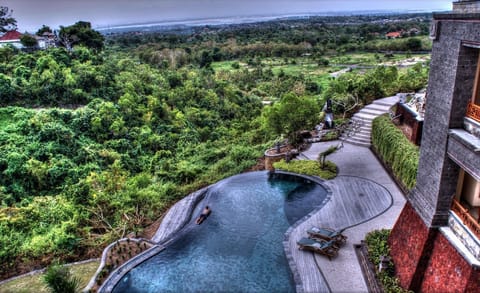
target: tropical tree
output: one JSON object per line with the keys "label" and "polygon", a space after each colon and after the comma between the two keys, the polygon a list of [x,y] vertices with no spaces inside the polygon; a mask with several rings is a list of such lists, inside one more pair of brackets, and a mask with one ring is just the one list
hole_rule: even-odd
{"label": "tropical tree", "polygon": [[104,43],[104,37],[98,32],[92,29],[90,22],[80,21],[73,25],[65,27],[63,26],[60,27],[59,37],[62,44],[68,51],[72,50],[74,45],[81,45],[97,50],[102,50]]}
{"label": "tropical tree", "polygon": [[11,16],[13,11],[8,8],[9,7],[4,6],[0,6],[0,32],[5,32],[13,30],[17,29],[16,28],[16,19]]}
{"label": "tropical tree", "polygon": [[32,48],[38,45],[36,38],[31,35],[27,34],[23,34],[20,40],[23,46],[27,47],[28,48]]}
{"label": "tropical tree", "polygon": [[278,135],[286,135],[292,144],[296,145],[298,142],[298,131],[305,129],[312,129],[318,122],[318,115],[320,111],[320,107],[316,100],[310,97],[300,97],[292,93],[290,93],[283,96],[279,102],[274,104],[271,108],[266,110],[266,119],[267,127],[273,130]]}
{"label": "tropical tree", "polygon": [[42,26],[36,33],[36,35],[41,36],[46,32],[51,33],[53,33],[52,29],[49,26],[43,25]]}
{"label": "tropical tree", "polygon": [[319,162],[321,169],[325,169],[325,165],[327,156],[334,153],[342,147],[342,146],[340,143],[339,145],[330,147],[326,150],[322,152],[318,155],[317,161]]}
{"label": "tropical tree", "polygon": [[409,38],[406,42],[406,46],[408,50],[414,51],[418,51],[422,49],[422,41],[418,38]]}

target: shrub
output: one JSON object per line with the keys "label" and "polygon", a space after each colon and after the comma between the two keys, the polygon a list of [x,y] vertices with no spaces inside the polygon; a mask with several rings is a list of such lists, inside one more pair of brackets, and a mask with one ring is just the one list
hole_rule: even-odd
{"label": "shrub", "polygon": [[403,184],[406,188],[411,189],[415,186],[419,157],[419,148],[408,140],[403,134],[390,120],[387,116],[379,116],[373,120],[372,129],[372,144],[386,164],[391,167],[394,174]]}
{"label": "shrub", "polygon": [[[365,240],[367,244],[368,248],[368,255],[369,259],[375,266],[377,268],[381,261],[380,256],[389,256],[390,250],[388,243],[388,238],[390,234],[391,230],[387,229],[383,229],[381,230],[375,230],[367,234]],[[388,269],[384,270],[381,272],[376,271],[377,276],[383,288],[383,291],[389,293],[403,293],[412,292],[402,288],[399,284],[398,278],[394,277],[393,262],[390,261],[388,265]]]}
{"label": "shrub", "polygon": [[326,133],[325,135],[321,137],[321,141],[326,141],[337,140],[339,137],[340,136],[338,131],[334,130]]}
{"label": "shrub", "polygon": [[80,284],[80,279],[76,277],[72,276],[72,275],[68,267],[63,266],[55,264],[48,267],[46,272],[44,276],[44,280],[48,287],[50,288],[52,292],[57,293],[71,293],[78,292]]}
{"label": "shrub", "polygon": [[365,240],[368,247],[368,251],[369,259],[377,268],[379,264],[381,256],[388,256],[390,252],[387,242],[390,234],[390,229],[383,229],[381,230],[375,230],[367,234]]}
{"label": "shrub", "polygon": [[309,160],[296,160],[286,163],[284,159],[280,161],[273,164],[275,169],[280,169],[286,171],[295,173],[321,177],[323,179],[327,180],[335,178],[337,174],[337,168],[335,164],[330,161],[326,161],[323,170],[318,162]]}

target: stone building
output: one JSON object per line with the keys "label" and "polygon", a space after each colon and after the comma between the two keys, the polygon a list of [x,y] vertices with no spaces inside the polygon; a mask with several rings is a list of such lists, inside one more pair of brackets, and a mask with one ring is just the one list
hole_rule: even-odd
{"label": "stone building", "polygon": [[408,201],[392,231],[389,241],[392,256],[401,285],[416,292],[480,292],[480,227],[479,223],[480,199],[480,1],[453,1],[453,11],[446,13],[434,14],[430,35],[433,42],[427,101],[416,186],[407,196]]}

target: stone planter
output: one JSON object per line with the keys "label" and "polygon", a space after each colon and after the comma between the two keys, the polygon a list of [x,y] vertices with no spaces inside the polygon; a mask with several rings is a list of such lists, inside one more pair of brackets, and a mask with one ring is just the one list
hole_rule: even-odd
{"label": "stone planter", "polygon": [[286,146],[281,146],[280,151],[281,152],[277,152],[277,148],[271,148],[265,151],[264,156],[265,154],[265,169],[270,171],[274,171],[273,163],[277,162],[283,159],[287,161],[293,159],[297,154],[298,156],[298,150],[294,149],[290,149],[286,150]]}

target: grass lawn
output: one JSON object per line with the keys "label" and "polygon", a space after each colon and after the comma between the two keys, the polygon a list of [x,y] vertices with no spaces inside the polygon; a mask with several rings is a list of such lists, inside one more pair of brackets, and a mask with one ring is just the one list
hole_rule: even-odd
{"label": "grass lawn", "polygon": [[[282,71],[288,75],[297,76],[302,74],[319,84],[323,90],[326,88],[331,80],[330,73],[346,68],[335,64],[346,65],[369,66],[377,66],[382,64],[391,65],[395,65],[408,60],[422,58],[429,59],[429,54],[394,54],[393,57],[386,57],[380,53],[373,53],[357,52],[333,56],[324,56],[331,64],[327,66],[320,66],[315,58],[309,57],[286,58],[280,57],[263,58],[261,61],[263,68],[271,68],[274,74],[278,74]],[[235,61],[229,61],[213,62],[212,67],[216,72],[223,71],[234,71],[241,70],[245,68],[250,68],[245,62]],[[234,63],[239,63],[239,69],[232,68]]]}
{"label": "grass lawn", "polygon": [[[0,285],[0,292],[10,293],[11,292],[23,292],[48,293],[50,292],[43,281],[43,272],[38,274],[32,275],[16,279],[7,283]],[[82,289],[87,285],[91,278],[95,273],[99,265],[100,261],[93,261],[87,263],[74,265],[70,266],[71,273],[76,277],[79,277],[81,281],[80,284],[80,289]]]}

